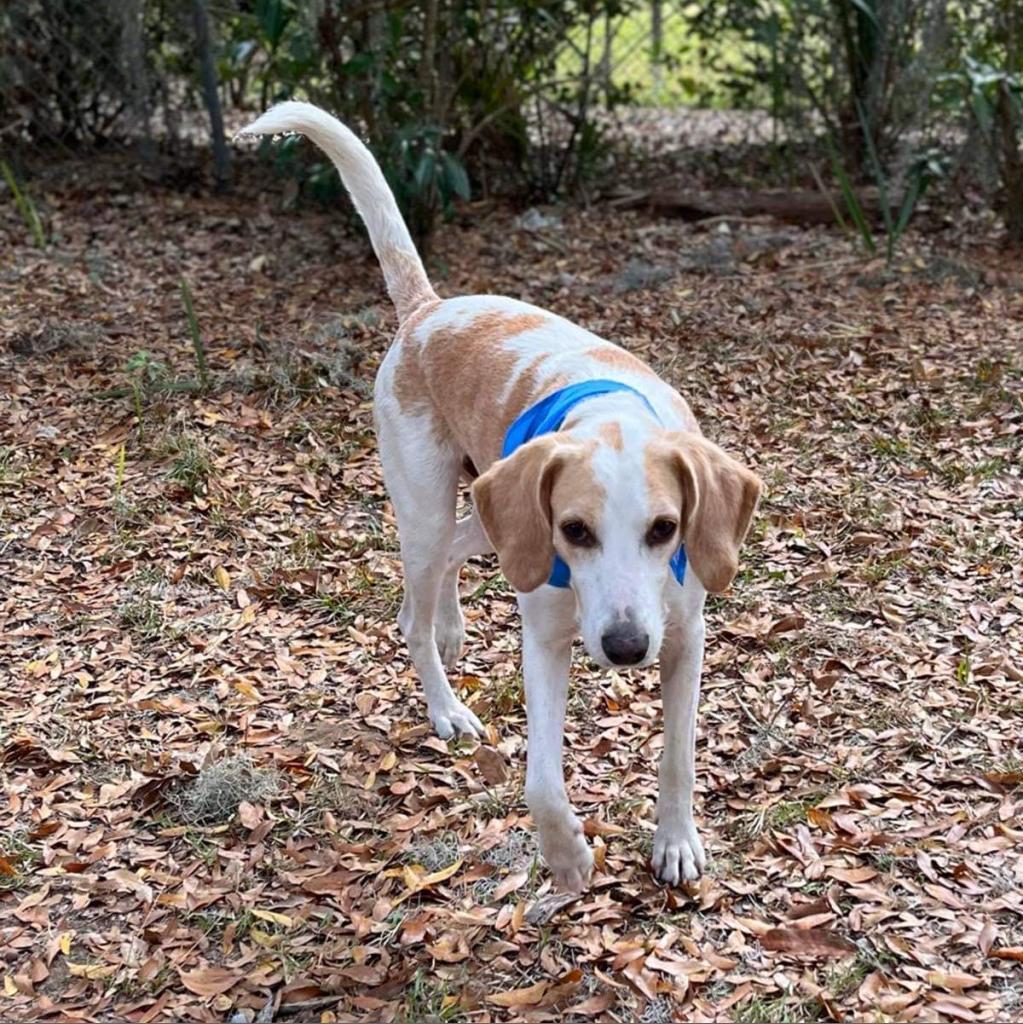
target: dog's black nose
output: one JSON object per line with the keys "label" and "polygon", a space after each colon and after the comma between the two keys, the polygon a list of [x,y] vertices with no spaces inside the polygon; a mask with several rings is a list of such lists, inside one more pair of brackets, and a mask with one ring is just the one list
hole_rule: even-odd
{"label": "dog's black nose", "polygon": [[601,639],[603,651],[611,662],[616,665],[633,665],[643,660],[647,653],[649,645],[649,636],[629,620],[614,626],[604,633]]}

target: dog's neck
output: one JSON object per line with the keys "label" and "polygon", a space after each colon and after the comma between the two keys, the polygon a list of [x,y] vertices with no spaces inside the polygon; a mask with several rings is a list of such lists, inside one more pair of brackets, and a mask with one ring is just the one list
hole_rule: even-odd
{"label": "dog's neck", "polygon": [[628,444],[630,440],[643,441],[654,431],[661,429],[662,425],[645,401],[636,393],[621,391],[594,397],[582,402],[567,415],[561,429],[579,438],[600,437],[617,428],[623,444]]}

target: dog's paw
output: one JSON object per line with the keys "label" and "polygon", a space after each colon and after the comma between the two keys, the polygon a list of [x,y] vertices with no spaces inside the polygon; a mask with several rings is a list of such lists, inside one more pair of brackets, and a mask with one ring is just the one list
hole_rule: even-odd
{"label": "dog's paw", "polygon": [[429,709],[429,716],[437,734],[441,739],[448,740],[457,734],[477,738],[483,734],[484,728],[477,716],[460,701],[454,700],[442,707]]}
{"label": "dog's paw", "polygon": [[673,886],[685,882],[691,882],[698,879],[706,864],[705,854],[695,826],[691,821],[684,825],[671,828],[663,825],[658,826],[654,840],[652,856],[652,866],[655,877],[660,881]]}
{"label": "dog's paw", "polygon": [[588,886],[593,866],[593,856],[583,834],[581,822],[573,815],[564,824],[552,829],[544,829],[540,835],[540,843],[543,856],[551,871],[557,888],[570,892],[581,892]]}

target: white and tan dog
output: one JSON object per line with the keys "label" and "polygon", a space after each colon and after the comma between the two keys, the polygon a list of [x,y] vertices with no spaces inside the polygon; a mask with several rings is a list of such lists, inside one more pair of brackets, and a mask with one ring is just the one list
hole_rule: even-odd
{"label": "white and tan dog", "polygon": [[[375,418],[385,482],[397,516],[406,590],[399,621],[425,692],[431,720],[440,737],[480,733],[480,720],[453,692],[445,673],[459,658],[465,635],[458,593],[458,571],[468,557],[494,551],[517,594],[523,622],[523,662],[528,724],[526,798],[547,861],[559,886],[579,890],[591,873],[592,857],[565,790],[562,762],[563,729],[573,637],[581,633],[588,654],[602,666],[646,666],[659,657],[665,728],[653,856],[655,875],[671,884],[697,878],[706,861],[692,816],[696,711],[703,649],[705,591],[724,591],[737,571],[738,549],[747,531],[761,488],[756,476],[703,437],[687,403],[635,356],[553,314],[510,298],[482,295],[441,300],[434,292],[386,181],[369,150],[337,119],[309,104],[288,101],[263,114],[243,134],[304,133],[331,158],[367,227],[401,325],[375,379]],[[502,459],[508,427],[542,400],[581,382],[609,381],[616,390],[578,400],[556,430],[535,437]],[[468,464],[480,473],[472,486],[474,514],[455,522],[460,475]],[[557,556],[571,575],[567,587],[547,584]],[[689,563],[681,585],[671,563],[682,546]]]}

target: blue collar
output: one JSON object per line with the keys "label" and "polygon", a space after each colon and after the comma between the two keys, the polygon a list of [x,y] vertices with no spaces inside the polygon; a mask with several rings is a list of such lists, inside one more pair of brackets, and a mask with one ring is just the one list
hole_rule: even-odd
{"label": "blue collar", "polygon": [[[501,457],[506,458],[529,441],[544,434],[558,431],[573,408],[586,399],[616,392],[628,392],[637,396],[660,422],[656,412],[644,395],[626,384],[606,379],[593,379],[566,386],[554,392],[526,410],[515,419],[506,432]],[[570,579],[570,568],[556,554],[548,584],[560,588],[568,588]],[[687,562],[684,547],[680,545],[670,563],[677,581],[683,583]]]}

